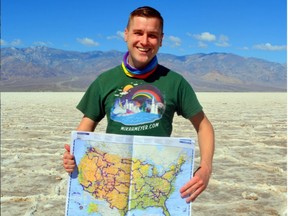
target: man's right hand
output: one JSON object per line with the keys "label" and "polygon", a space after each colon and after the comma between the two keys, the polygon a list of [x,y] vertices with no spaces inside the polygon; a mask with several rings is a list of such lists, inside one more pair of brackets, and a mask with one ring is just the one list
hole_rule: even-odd
{"label": "man's right hand", "polygon": [[70,152],[70,146],[67,144],[66,143],[64,147],[66,151],[64,152],[63,157],[63,166],[66,171],[66,172],[71,173],[72,173],[74,169],[76,166],[75,162],[74,157]]}

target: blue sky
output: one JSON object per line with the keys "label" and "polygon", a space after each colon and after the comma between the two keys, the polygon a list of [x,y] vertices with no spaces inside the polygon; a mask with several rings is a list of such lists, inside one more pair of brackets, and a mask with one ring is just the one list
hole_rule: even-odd
{"label": "blue sky", "polygon": [[285,63],[287,59],[287,20],[286,16],[287,6],[286,0],[185,0],[176,2],[171,0],[132,0],[128,1],[110,0],[102,1],[90,0],[1,0],[1,47],[15,47],[46,46],[59,49],[79,51],[84,52],[98,50],[104,51],[113,50],[126,51],[126,44],[123,40],[123,33],[127,23],[129,13],[137,7],[147,5],[154,7],[159,10],[164,19],[164,38],[163,45],[159,52],[173,54],[181,56],[190,54],[218,52],[233,53],[245,57],[253,57],[260,58],[275,62]]}

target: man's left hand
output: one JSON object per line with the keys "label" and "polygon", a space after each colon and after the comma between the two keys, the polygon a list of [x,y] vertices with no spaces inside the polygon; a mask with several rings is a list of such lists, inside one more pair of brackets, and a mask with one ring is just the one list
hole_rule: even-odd
{"label": "man's left hand", "polygon": [[195,201],[195,200],[206,188],[209,182],[210,176],[210,172],[208,168],[201,167],[200,169],[196,170],[192,179],[183,186],[180,190],[181,196],[182,198],[186,198],[186,202],[189,203]]}

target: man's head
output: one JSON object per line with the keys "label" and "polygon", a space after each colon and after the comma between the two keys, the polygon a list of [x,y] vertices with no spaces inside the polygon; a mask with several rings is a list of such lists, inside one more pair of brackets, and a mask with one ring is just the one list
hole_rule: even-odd
{"label": "man's head", "polygon": [[160,22],[162,33],[163,33],[164,26],[164,22],[163,18],[160,13],[160,12],[153,8],[148,6],[142,6],[144,7],[140,7],[131,12],[130,15],[127,25],[127,28],[129,28],[130,22],[132,18],[136,16],[150,18],[156,18],[160,20]]}
{"label": "man's head", "polygon": [[140,69],[145,67],[153,58],[157,53],[159,49],[162,45],[163,34],[163,19],[160,13],[156,10],[150,7],[145,6],[138,8],[132,12],[131,12],[127,26],[124,34],[124,38],[127,43],[129,54],[128,60],[130,65],[136,68]]}

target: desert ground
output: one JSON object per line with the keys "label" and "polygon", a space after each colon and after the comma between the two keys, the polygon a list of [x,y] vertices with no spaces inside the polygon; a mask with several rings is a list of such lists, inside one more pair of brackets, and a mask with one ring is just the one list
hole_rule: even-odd
{"label": "desert ground", "polygon": [[[240,216],[287,215],[287,93],[229,93],[209,92],[197,94],[206,114],[214,126],[216,138],[216,145],[213,168],[213,173],[208,187],[192,205],[193,216],[222,216],[229,215]],[[54,93],[36,92],[34,93],[1,93],[1,216],[48,216],[55,215],[60,216],[65,214],[65,207],[68,176],[62,166],[62,155],[64,151],[64,144],[70,142],[70,132],[76,129],[82,115],[75,107],[84,93]],[[174,120],[174,128],[172,136],[187,136],[196,138],[196,134],[188,120],[176,116]],[[105,121],[102,121],[96,130],[100,132],[105,132]],[[195,168],[199,163],[199,149],[196,147],[196,155]]]}

